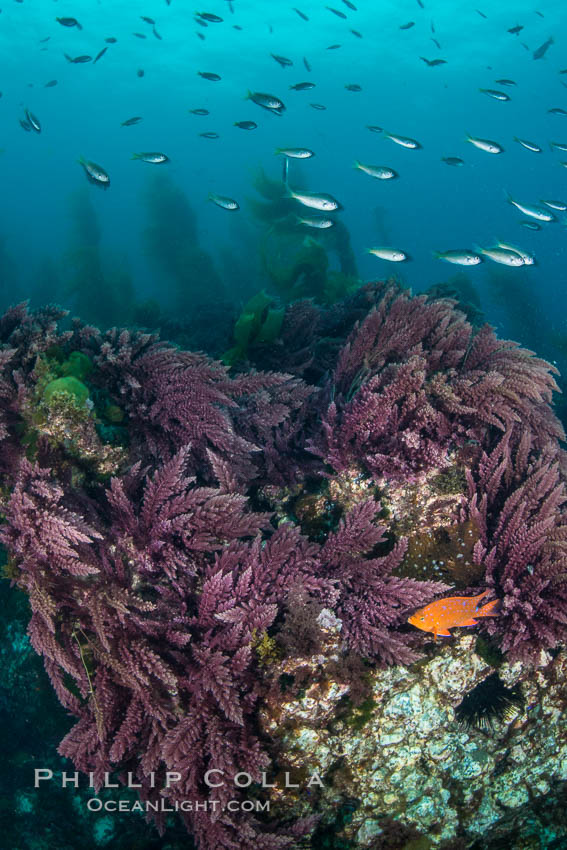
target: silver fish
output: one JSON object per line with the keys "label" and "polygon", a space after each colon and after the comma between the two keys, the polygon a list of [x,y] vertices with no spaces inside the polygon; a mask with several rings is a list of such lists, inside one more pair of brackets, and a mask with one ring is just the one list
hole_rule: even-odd
{"label": "silver fish", "polygon": [[542,58],[545,54],[550,46],[555,43],[553,37],[550,37],[537,49],[533,53],[533,59],[536,60]]}
{"label": "silver fish", "polygon": [[521,146],[530,151],[535,152],[542,153],[542,148],[535,143],[521,139],[514,135],[514,140],[520,144]]}
{"label": "silver fish", "polygon": [[204,12],[198,12],[194,14],[196,14],[197,18],[213,23],[219,23],[224,22],[222,18],[215,14]]}
{"label": "silver fish", "polygon": [[39,121],[36,116],[27,109],[25,111],[26,118],[29,123],[34,131],[41,134],[41,126]]}
{"label": "silver fish", "polygon": [[519,267],[524,265],[524,261],[521,255],[514,250],[512,250],[496,246],[492,248],[479,248],[477,251],[490,259],[494,262],[511,267]]}
{"label": "silver fish", "polygon": [[286,57],[279,55],[274,54],[270,54],[275,61],[283,67],[288,67],[293,65],[293,61]]}
{"label": "silver fish", "polygon": [[510,96],[503,92],[496,90],[484,88],[479,88],[479,92],[480,92],[496,100],[501,101],[509,101],[511,100]]}
{"label": "silver fish", "polygon": [[561,211],[567,211],[567,203],[562,201],[552,200],[541,200],[541,203],[550,208],[554,210]]}
{"label": "silver fish", "polygon": [[331,7],[326,6],[325,8],[334,14],[338,17],[345,19],[347,18],[346,14],[342,12]]}
{"label": "silver fish", "polygon": [[75,27],[80,30],[82,30],[81,24],[73,17],[56,17],[56,21],[60,23],[62,26],[69,27]]}
{"label": "silver fish", "polygon": [[83,64],[92,61],[92,57],[89,55],[80,55],[76,57],[72,57],[65,53],[64,55],[68,62],[76,64]]}
{"label": "silver fish", "polygon": [[315,155],[313,151],[309,149],[305,148],[278,148],[274,151],[276,155],[284,155],[284,156],[296,159],[305,159],[313,157]]}
{"label": "silver fish", "polygon": [[547,209],[545,209],[536,205],[531,205],[523,204],[515,200],[509,195],[507,195],[508,202],[514,206],[524,214],[539,221],[547,222],[551,222],[556,220],[554,215]]}
{"label": "silver fish", "polygon": [[258,92],[254,92],[248,91],[246,99],[252,100],[255,104],[272,112],[281,112],[285,110],[285,106],[282,100],[274,95]]}
{"label": "silver fish", "polygon": [[408,149],[419,149],[422,147],[420,143],[414,139],[407,137],[388,133],[384,131],[384,137],[391,140],[395,143],[399,145]]}
{"label": "silver fish", "polygon": [[304,206],[324,212],[328,212],[340,209],[341,205],[335,198],[328,194],[322,193],[295,192],[288,188],[288,197],[295,199]]}
{"label": "silver fish", "polygon": [[391,262],[402,262],[410,259],[408,254],[403,251],[397,249],[386,247],[376,247],[368,250],[368,252],[381,259]]}
{"label": "silver fish", "polygon": [[377,179],[384,180],[394,179],[398,177],[398,173],[393,169],[387,166],[371,165],[367,165],[363,164],[356,160],[353,167],[362,171],[372,177]]}
{"label": "silver fish", "polygon": [[474,137],[469,134],[466,138],[466,141],[469,142],[479,149],[488,153],[495,154],[501,154],[505,149],[499,144],[491,140],[483,139],[476,137]]}
{"label": "silver fish", "polygon": [[512,251],[519,255],[523,260],[524,265],[535,265],[535,260],[534,256],[523,250],[515,246],[508,243],[499,241],[497,244],[497,247],[507,250]]}
{"label": "silver fish", "polygon": [[297,224],[302,224],[309,227],[319,229],[327,229],[335,225],[333,220],[320,217],[301,217],[297,216]]}
{"label": "silver fish", "polygon": [[451,249],[444,252],[434,251],[434,256],[438,259],[454,264],[466,266],[472,266],[482,263],[482,257],[476,252],[466,249]]}
{"label": "silver fish", "polygon": [[203,78],[209,81],[219,81],[221,80],[221,76],[213,72],[204,72],[198,71],[197,74]]}
{"label": "silver fish", "polygon": [[134,153],[131,159],[140,160],[147,163],[155,164],[159,164],[164,163],[169,161],[169,157],[163,153],[159,152],[144,152],[140,153]]}
{"label": "silver fish", "polygon": [[102,167],[91,161],[85,160],[82,156],[78,162],[83,167],[88,180],[92,183],[106,189],[110,186],[110,179],[108,174]]}
{"label": "silver fish", "polygon": [[209,192],[208,199],[218,206],[226,210],[232,211],[240,209],[239,204],[234,200],[228,197],[219,195],[215,193]]}

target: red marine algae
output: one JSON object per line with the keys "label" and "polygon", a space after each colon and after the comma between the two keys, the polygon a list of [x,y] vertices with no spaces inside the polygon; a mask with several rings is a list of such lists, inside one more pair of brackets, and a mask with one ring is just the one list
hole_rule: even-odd
{"label": "red marine algae", "polygon": [[[143,801],[212,801],[213,791],[203,779],[211,769],[270,781],[273,752],[257,727],[258,708],[270,686],[269,650],[284,651],[277,639],[295,598],[330,612],[340,624],[340,654],[354,654],[370,665],[410,664],[419,657],[420,636],[407,628],[407,616],[451,591],[430,568],[419,578],[395,574],[404,558],[411,528],[398,535],[388,506],[429,475],[430,488],[452,466],[460,468],[462,485],[441,511],[447,528],[472,522],[477,530],[471,585],[462,589],[471,600],[487,589],[500,600],[499,616],[478,622],[509,657],[531,661],[566,637],[567,593],[563,548],[567,533],[563,431],[551,408],[554,368],[513,343],[499,340],[488,326],[475,330],[451,301],[409,296],[393,286],[372,286],[327,310],[304,303],[287,307],[281,334],[300,328],[287,352],[278,341],[264,348],[255,371],[233,374],[220,363],[131,330],[99,331],[76,322],[67,331],[57,328],[63,313],[51,308],[30,313],[21,305],[0,318],[1,539],[9,554],[9,576],[29,596],[32,613],[28,631],[33,647],[42,657],[58,698],[77,720],[59,750],[100,786],[106,773],[133,777]],[[310,818],[286,827],[244,812],[211,814],[196,809],[179,814],[202,850],[291,847],[315,826]],[[67,414],[68,442],[54,442],[44,421],[38,431],[36,412],[45,382],[58,379],[74,351],[91,360],[94,369],[84,380],[90,398],[60,405],[58,428]],[[293,500],[319,491],[327,515],[313,540],[291,509]],[[101,472],[91,458],[109,431],[122,450],[112,475]],[[183,780],[160,792],[166,772],[180,773]],[[213,790],[215,799],[239,797],[232,786]],[[276,361],[288,372],[262,371],[262,359]],[[103,411],[109,407],[122,413],[110,423]],[[153,819],[163,828],[165,815],[157,810]],[[427,514],[435,516],[433,488]]]}

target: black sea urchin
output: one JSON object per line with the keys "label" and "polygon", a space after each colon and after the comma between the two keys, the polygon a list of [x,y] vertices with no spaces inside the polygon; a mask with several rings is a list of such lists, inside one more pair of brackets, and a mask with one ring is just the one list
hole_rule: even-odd
{"label": "black sea urchin", "polygon": [[509,688],[504,685],[497,672],[494,672],[466,694],[461,702],[455,709],[455,715],[458,720],[469,728],[475,728],[492,731],[496,721],[510,721],[518,714],[518,710],[522,708],[524,701],[519,685]]}

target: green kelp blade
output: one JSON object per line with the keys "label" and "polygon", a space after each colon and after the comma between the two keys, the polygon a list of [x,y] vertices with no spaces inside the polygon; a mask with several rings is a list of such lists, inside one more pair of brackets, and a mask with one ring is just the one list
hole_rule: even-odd
{"label": "green kelp blade", "polygon": [[261,327],[256,340],[261,343],[269,343],[274,341],[278,336],[281,330],[285,313],[285,309],[276,309],[278,310],[269,309],[266,317]]}
{"label": "green kelp blade", "polygon": [[257,314],[250,312],[243,312],[236,321],[233,334],[236,346],[241,348],[246,349],[254,335],[255,327],[259,326],[259,320]]}

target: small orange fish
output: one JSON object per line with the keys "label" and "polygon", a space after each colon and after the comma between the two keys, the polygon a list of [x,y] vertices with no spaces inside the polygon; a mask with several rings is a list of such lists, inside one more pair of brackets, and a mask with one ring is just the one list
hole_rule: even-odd
{"label": "small orange fish", "polygon": [[480,607],[480,601],[490,591],[486,590],[479,595],[472,597],[455,596],[443,598],[419,609],[408,618],[408,622],[419,629],[433,633],[435,640],[438,635],[445,636],[452,636],[448,630],[453,627],[473,626],[477,624],[475,617],[496,616],[500,606],[500,599],[495,599]]}

